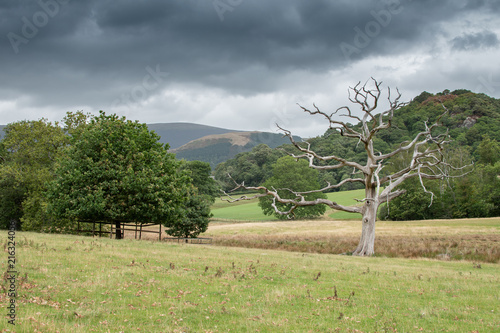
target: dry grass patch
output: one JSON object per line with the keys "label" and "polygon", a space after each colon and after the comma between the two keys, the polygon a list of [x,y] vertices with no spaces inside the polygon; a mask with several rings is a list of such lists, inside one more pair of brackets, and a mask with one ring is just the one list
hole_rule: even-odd
{"label": "dry grass patch", "polygon": [[[495,218],[485,219],[439,220],[398,222],[388,221],[377,222],[376,251],[378,256],[413,258],[421,257],[448,260],[465,260],[489,262],[496,263],[500,262],[500,218]],[[274,249],[303,252],[336,254],[349,253],[355,248],[359,240],[360,232],[360,222],[348,221],[329,221],[314,220],[306,221],[254,223],[217,224],[211,225],[206,235],[213,238],[215,245],[249,247],[265,249]]]}

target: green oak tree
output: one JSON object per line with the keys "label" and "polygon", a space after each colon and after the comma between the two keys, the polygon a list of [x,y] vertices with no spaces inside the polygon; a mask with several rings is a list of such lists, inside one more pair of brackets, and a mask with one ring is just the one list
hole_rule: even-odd
{"label": "green oak tree", "polygon": [[166,233],[174,237],[185,238],[196,238],[201,233],[205,232],[207,229],[212,216],[210,208],[211,202],[206,195],[199,194],[197,189],[193,187],[191,190],[187,199],[183,206],[182,215],[169,223]]}
{"label": "green oak tree", "polygon": [[55,179],[49,186],[47,196],[49,200],[49,210],[58,216],[73,219],[107,221],[116,225],[116,239],[121,238],[120,222],[130,221],[163,223],[168,228],[176,219],[184,217],[183,206],[188,200],[190,188],[188,175],[179,171],[179,163],[173,154],[167,152],[169,147],[159,142],[159,135],[147,129],[147,125],[120,118],[116,115],[107,115],[101,111],[99,116],[93,117],[88,125],[81,129],[77,135],[72,137],[70,146],[58,162]]}

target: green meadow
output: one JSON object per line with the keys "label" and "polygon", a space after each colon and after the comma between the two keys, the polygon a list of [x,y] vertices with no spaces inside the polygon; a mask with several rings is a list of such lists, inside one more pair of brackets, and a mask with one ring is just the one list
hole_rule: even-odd
{"label": "green meadow", "polygon": [[[16,232],[16,267],[18,271],[15,327],[9,324],[3,315],[0,330],[4,332],[496,332],[500,331],[499,305],[500,301],[500,268],[498,264],[463,261],[447,261],[377,257],[365,258],[337,255],[304,253],[261,249],[254,249],[142,241]],[[4,291],[0,302],[5,315],[7,300]],[[7,253],[1,269],[7,271]],[[5,276],[2,282],[4,290],[8,287]]]}
{"label": "green meadow", "polygon": [[[273,216],[267,216],[263,214],[261,209],[258,205],[258,199],[249,200],[232,203],[218,199],[212,207],[212,211],[215,220],[222,222],[225,221],[269,221],[278,220]],[[327,193],[328,199],[343,205],[356,205],[360,204],[354,199],[360,199],[364,198],[364,190],[355,190],[353,191],[348,191]],[[350,220],[362,218],[359,214],[354,214],[328,209],[325,216],[331,219],[346,219]],[[250,198],[253,194],[251,193],[245,193]]]}

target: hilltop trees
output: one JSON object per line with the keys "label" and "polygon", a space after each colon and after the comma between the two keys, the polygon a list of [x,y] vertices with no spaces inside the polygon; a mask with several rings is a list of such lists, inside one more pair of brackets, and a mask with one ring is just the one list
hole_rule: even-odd
{"label": "hilltop trees", "polygon": [[[462,177],[453,177],[435,181],[422,180],[426,190],[435,193],[433,197],[426,193],[419,180],[408,181],[400,186],[407,192],[382,208],[378,214],[381,219],[401,220],[418,219],[438,219],[483,217],[498,216],[500,207],[500,180],[499,175],[500,161],[500,131],[500,101],[483,94],[477,94],[464,89],[452,91],[446,90],[435,95],[424,92],[413,100],[410,104],[399,110],[392,128],[387,131],[393,136],[397,134],[402,136],[415,135],[419,125],[427,119],[434,121],[445,105],[449,112],[441,118],[443,125],[449,129],[450,136],[454,141],[450,143],[445,156],[446,160],[455,165],[465,165],[474,162],[474,171]],[[402,165],[393,160],[386,170],[394,170]]]}
{"label": "hilltop trees", "polygon": [[[406,192],[399,187],[407,180],[416,179],[428,195],[434,195],[424,187],[423,179],[443,179],[449,177],[451,169],[457,171],[459,176],[463,169],[454,167],[444,159],[444,146],[450,141],[446,131],[440,130],[440,121],[446,110],[445,107],[434,123],[423,122],[418,124],[413,123],[412,131],[416,133],[413,137],[388,151],[381,151],[375,146],[376,138],[391,128],[395,112],[406,104],[400,101],[401,95],[398,91],[394,98],[388,88],[388,108],[380,113],[378,110],[381,100],[381,82],[372,79],[373,86],[359,84],[349,89],[349,100],[361,109],[357,113],[346,105],[331,113],[324,112],[314,105],[313,110],[300,106],[307,114],[323,116],[328,122],[331,129],[336,131],[342,136],[356,141],[364,150],[364,162],[353,161],[334,153],[320,154],[312,149],[310,143],[296,142],[290,131],[281,128],[299,153],[291,154],[294,158],[307,160],[310,168],[320,170],[334,170],[345,168],[353,170],[349,177],[337,183],[329,183],[321,189],[306,191],[288,190],[293,194],[293,198],[285,197],[275,188],[268,186],[248,186],[243,183],[237,184],[236,189],[258,190],[262,192],[252,197],[270,197],[277,213],[293,216],[295,210],[301,207],[313,206],[322,204],[335,209],[362,215],[362,230],[359,244],[352,254],[362,256],[374,254],[375,226],[378,208],[383,203],[388,203]],[[306,197],[310,194],[338,188],[346,184],[359,184],[365,188],[365,196],[360,202],[362,206],[344,206],[323,198],[311,200]],[[402,154],[408,154],[408,157],[398,169],[388,173],[384,168],[390,160]],[[341,115],[358,124],[354,126],[349,123],[338,120]],[[251,199],[245,195],[239,198],[230,198],[229,201],[235,201]],[[277,203],[286,205],[287,211],[281,211]]]}

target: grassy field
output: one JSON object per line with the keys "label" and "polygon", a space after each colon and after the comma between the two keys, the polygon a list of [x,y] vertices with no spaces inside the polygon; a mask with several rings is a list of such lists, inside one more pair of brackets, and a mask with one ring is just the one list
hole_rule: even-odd
{"label": "grassy field", "polygon": [[[214,219],[220,221],[232,221],[236,220],[243,221],[267,221],[278,220],[273,216],[267,216],[263,214],[261,209],[258,205],[258,200],[256,199],[231,203],[218,199],[212,207],[212,212],[214,215]],[[355,190],[353,191],[349,191],[329,193],[327,195],[329,200],[331,200],[343,205],[355,205],[360,204],[354,200],[364,198],[364,190]],[[350,220],[361,219],[360,214],[354,214],[328,209],[325,215],[325,218],[334,219],[346,219]],[[244,193],[249,197],[253,194],[250,193]]]}
{"label": "grassy field", "polygon": [[[18,294],[16,326],[9,325],[5,316],[0,323],[0,331],[5,332],[494,332],[500,331],[499,300],[500,266],[495,264],[449,261],[396,259],[392,258],[361,258],[346,256],[312,254],[270,250],[248,249],[145,241],[100,239],[80,236],[53,235],[17,232],[16,259],[19,276],[16,285]],[[0,304],[5,314],[7,301],[5,291],[8,285],[4,274]],[[490,227],[478,224],[469,226],[476,232]],[[7,271],[7,253],[3,252],[2,270]],[[426,233],[428,226],[424,224],[418,233]],[[256,228],[254,234],[266,233]]]}

